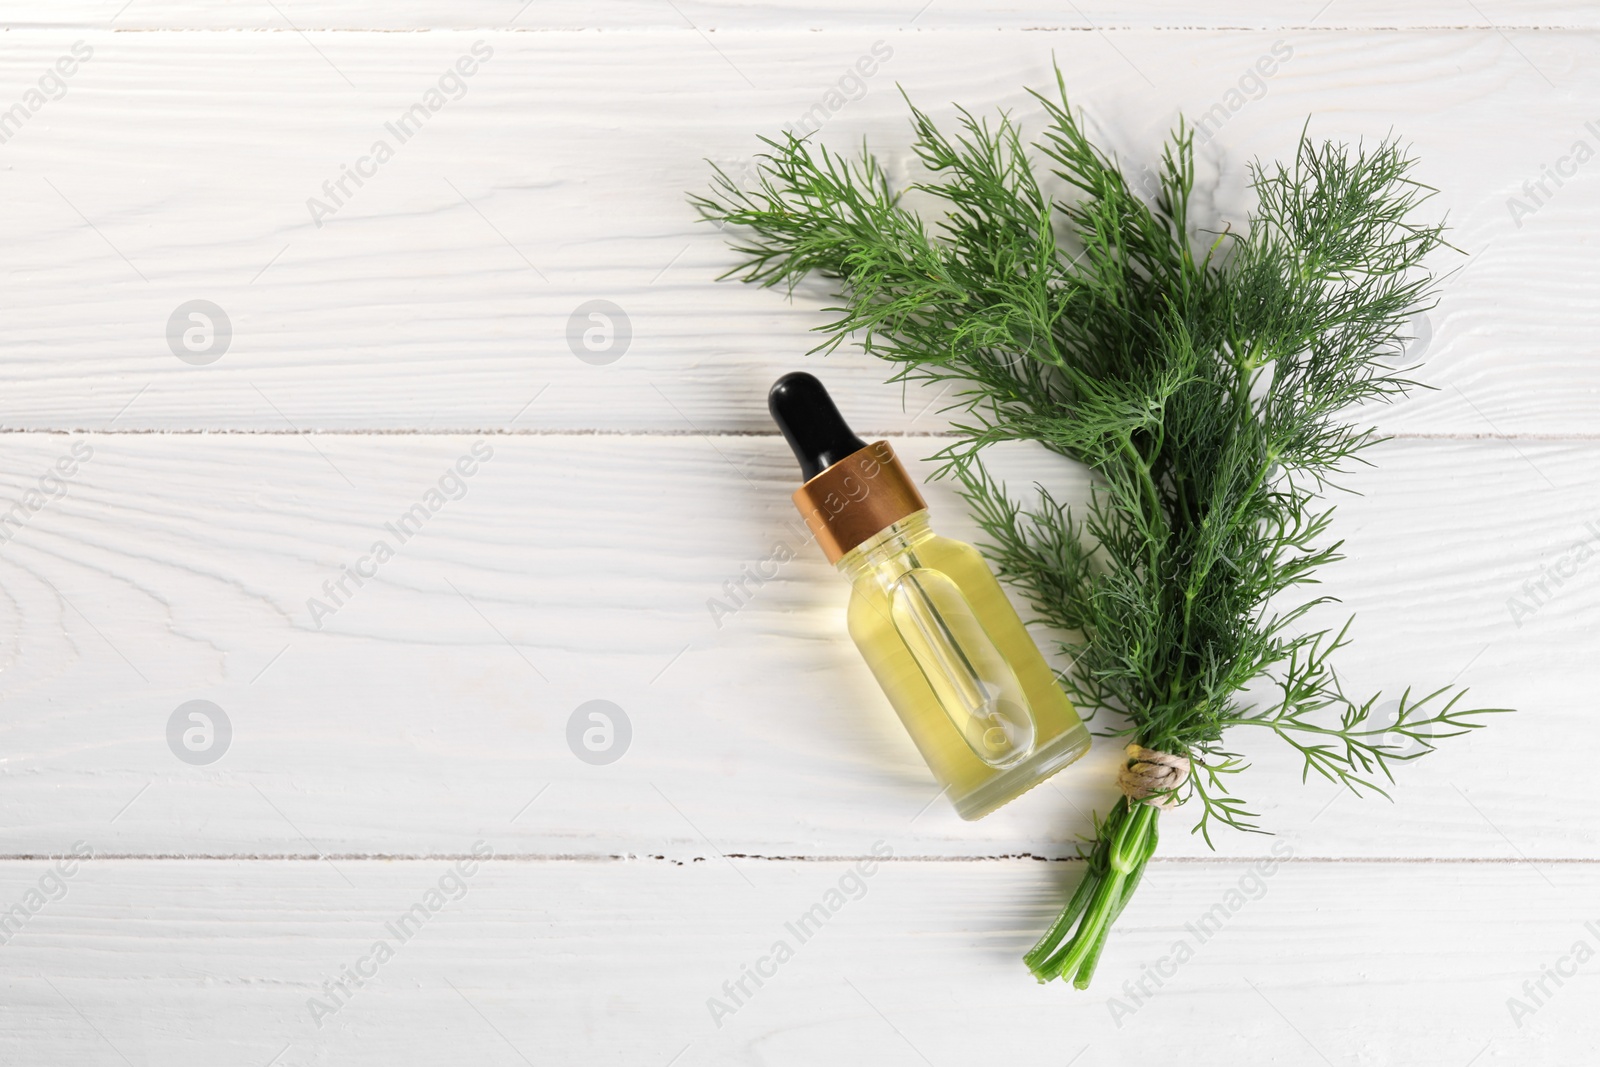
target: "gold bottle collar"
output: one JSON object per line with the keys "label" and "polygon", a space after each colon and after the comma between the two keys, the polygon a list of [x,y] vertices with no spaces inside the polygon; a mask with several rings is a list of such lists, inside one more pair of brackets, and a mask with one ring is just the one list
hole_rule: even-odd
{"label": "gold bottle collar", "polygon": [[837,563],[845,554],[896,522],[928,507],[925,501],[887,442],[880,440],[845,457],[800,486],[793,495],[794,502],[831,563]]}

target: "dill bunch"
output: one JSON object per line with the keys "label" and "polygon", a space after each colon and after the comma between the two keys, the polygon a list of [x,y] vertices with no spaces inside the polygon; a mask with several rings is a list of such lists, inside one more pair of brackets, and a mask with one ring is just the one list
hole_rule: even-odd
{"label": "dill bunch", "polygon": [[[927,176],[911,187],[940,201],[944,215],[931,227],[904,205],[872,153],[846,158],[789,135],[768,145],[748,188],[717,167],[710,195],[691,198],[702,217],[729,226],[740,261],[726,276],[788,289],[810,274],[833,280],[837,301],[818,352],[850,340],[897,367],[890,380],[944,384],[958,414],[957,439],[937,454],[985,531],[988,558],[1046,622],[1070,635],[1060,646],[1074,667],[1062,684],[1088,714],[1108,709],[1119,722],[1108,733],[1189,760],[1193,773],[1156,796],[1124,798],[1097,822],[1084,877],[1060,917],[1024,959],[1040,981],[1063,977],[1087,987],[1112,924],[1132,894],[1157,843],[1158,805],[1197,801],[1196,831],[1210,844],[1213,827],[1260,829],[1233,785],[1245,762],[1223,740],[1230,728],[1265,730],[1295,749],[1311,773],[1356,790],[1382,791],[1394,767],[1480,725],[1490,709],[1463,710],[1463,690],[1404,691],[1396,711],[1373,715],[1381,695],[1347,696],[1330,662],[1350,628],[1314,629],[1306,616],[1330,597],[1283,596],[1341,557],[1323,494],[1380,437],[1346,420],[1353,406],[1396,399],[1418,384],[1395,366],[1409,318],[1432,305],[1437,283],[1424,261],[1445,244],[1443,223],[1415,218],[1434,192],[1411,177],[1416,161],[1392,138],[1368,147],[1300,139],[1293,163],[1251,166],[1257,206],[1243,229],[1203,233],[1190,218],[1195,175],[1192,133],[1181,123],[1165,146],[1154,196],[1146,201],[1073,116],[1059,70],[1056,97],[1033,93],[1047,124],[1030,145],[1007,113],[986,121],[962,109],[953,137],[912,106],[913,148]],[[1010,439],[1032,441],[1093,471],[1092,498],[1076,513],[1042,489],[1024,505],[982,467],[983,448]],[[1041,184],[1034,158],[1054,181],[1054,193]]]}

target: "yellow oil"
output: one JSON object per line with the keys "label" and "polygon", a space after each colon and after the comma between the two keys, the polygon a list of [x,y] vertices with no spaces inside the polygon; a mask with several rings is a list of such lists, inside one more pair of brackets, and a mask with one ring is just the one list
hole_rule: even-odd
{"label": "yellow oil", "polygon": [[847,620],[850,634],[933,773],[963,819],[976,819],[1011,800],[1088,751],[1090,735],[981,555],[972,546],[932,533],[924,510],[907,517],[843,556],[838,567],[853,582]]}

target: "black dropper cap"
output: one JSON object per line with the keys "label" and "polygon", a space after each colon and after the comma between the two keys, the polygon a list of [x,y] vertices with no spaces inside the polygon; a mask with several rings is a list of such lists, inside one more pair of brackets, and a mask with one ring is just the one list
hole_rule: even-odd
{"label": "black dropper cap", "polygon": [[850,429],[821,382],[808,372],[793,372],[778,379],[769,392],[768,409],[800,463],[803,481],[809,481],[824,470],[848,456],[867,447]]}

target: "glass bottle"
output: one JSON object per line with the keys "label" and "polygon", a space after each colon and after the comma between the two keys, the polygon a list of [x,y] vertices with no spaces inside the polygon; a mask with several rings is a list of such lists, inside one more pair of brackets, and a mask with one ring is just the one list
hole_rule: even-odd
{"label": "glass bottle", "polygon": [[793,499],[828,557],[853,584],[848,613],[849,633],[935,776],[963,819],[977,819],[1014,798],[1088,751],[1089,734],[981,555],[967,544],[935,534],[929,525],[926,503],[886,441],[867,445],[850,431],[818,379],[797,372],[778,380],[769,396],[769,408],[799,460],[805,480]]}

